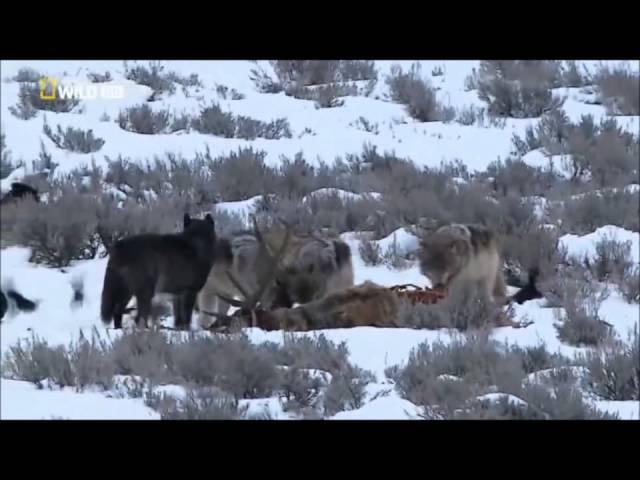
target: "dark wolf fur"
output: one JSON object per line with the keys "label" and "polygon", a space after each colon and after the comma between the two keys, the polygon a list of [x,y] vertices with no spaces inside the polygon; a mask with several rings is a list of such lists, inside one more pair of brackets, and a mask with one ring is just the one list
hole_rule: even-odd
{"label": "dark wolf fur", "polygon": [[539,270],[537,267],[533,267],[529,273],[528,279],[528,283],[511,297],[511,300],[519,304],[522,304],[527,301],[540,298],[543,298],[543,294],[538,290],[537,285],[537,281],[539,274]]}
{"label": "dark wolf fur", "polygon": [[29,313],[35,311],[37,308],[37,303],[25,297],[13,289],[7,289],[6,293],[2,290],[0,290],[0,320],[3,318],[12,305],[20,311]]}
{"label": "dark wolf fur", "polygon": [[11,185],[11,190],[5,194],[0,202],[1,204],[5,204],[26,198],[31,198],[36,202],[40,202],[39,194],[38,190],[26,184],[19,182],[13,182]]}
{"label": "dark wolf fur", "polygon": [[214,219],[208,213],[203,220],[192,218],[185,213],[182,232],[170,234],[140,234],[117,241],[112,247],[105,274],[102,296],[101,313],[102,322],[109,324],[113,318],[115,328],[122,328],[122,316],[132,296],[136,297],[137,311],[136,322],[139,326],[142,319],[146,323],[150,317],[152,300],[155,294],[169,294],[173,296],[173,306],[176,328],[189,329],[193,309],[198,291],[203,287],[215,260],[215,249],[216,239]]}

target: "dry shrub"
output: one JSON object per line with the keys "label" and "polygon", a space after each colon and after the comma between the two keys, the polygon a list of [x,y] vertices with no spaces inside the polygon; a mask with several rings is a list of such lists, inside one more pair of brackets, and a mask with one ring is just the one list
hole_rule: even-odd
{"label": "dry shrub", "polygon": [[600,318],[599,312],[601,304],[610,295],[607,288],[598,284],[589,272],[582,269],[568,268],[563,271],[561,276],[556,279],[556,290],[559,295],[560,305],[564,310],[554,312],[556,319],[562,323],[556,327],[560,340],[573,346],[598,346],[610,338],[612,334],[610,326]]}
{"label": "dry shrub", "polygon": [[604,400],[621,401],[640,401],[640,365],[638,327],[636,323],[633,331],[628,334],[628,342],[618,341],[599,349],[589,351],[581,357],[581,362],[587,369],[587,373],[582,382],[588,390]]}
{"label": "dry shrub", "polygon": [[476,77],[479,98],[488,104],[488,113],[500,117],[527,118],[538,117],[544,113],[560,106],[564,100],[554,98],[551,89],[560,85],[560,65],[558,61],[508,60],[488,60],[481,62],[480,69]]}
{"label": "dry shrub", "polygon": [[433,88],[428,79],[421,77],[421,68],[419,63],[414,63],[408,73],[403,71],[399,65],[394,65],[391,70],[391,74],[386,78],[386,82],[389,88],[391,99],[395,102],[400,103],[406,106],[408,114],[413,118],[421,122],[444,121],[446,118],[451,119],[450,112],[446,112],[442,105],[437,101],[435,88]]}
{"label": "dry shrub", "polygon": [[30,201],[20,202],[15,208],[16,219],[11,235],[16,243],[31,248],[31,261],[59,268],[68,266],[73,260],[83,260],[95,258],[99,246],[99,242],[95,235],[96,227],[96,199],[90,195],[69,191],[56,198],[51,199],[48,203],[37,203]]}
{"label": "dry shrub", "polygon": [[167,133],[170,125],[171,115],[168,109],[155,111],[147,103],[142,105],[129,107],[119,113],[117,121],[121,129],[136,133],[150,135],[154,134]]}
{"label": "dry shrub", "polygon": [[611,68],[607,65],[601,67],[595,74],[593,79],[597,87],[599,100],[607,109],[608,114],[613,115],[640,115],[640,76],[637,71],[633,71],[627,66],[621,64]]}

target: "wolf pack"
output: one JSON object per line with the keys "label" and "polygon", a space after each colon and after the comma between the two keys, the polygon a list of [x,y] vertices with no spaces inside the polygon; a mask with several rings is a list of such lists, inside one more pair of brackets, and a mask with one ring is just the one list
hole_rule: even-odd
{"label": "wolf pack", "polygon": [[[182,231],[178,233],[137,235],[119,240],[111,250],[105,274],[101,302],[101,316],[103,323],[121,329],[123,316],[132,297],[136,300],[136,326],[149,327],[153,298],[159,295],[171,297],[176,329],[190,329],[193,312],[197,311],[200,328],[223,331],[244,326],[256,326],[266,330],[313,330],[362,326],[398,327],[399,298],[391,289],[368,280],[355,285],[352,247],[336,234],[297,232],[294,227],[280,218],[269,228],[260,227],[255,216],[251,217],[252,228],[233,232],[224,236],[217,235],[213,216],[207,212],[202,219],[184,215]],[[508,296],[498,235],[489,227],[472,224],[446,224],[441,226],[413,228],[420,238],[418,257],[421,273],[430,281],[432,288],[447,292],[471,284],[498,309],[514,301],[518,303],[541,296],[535,287],[537,271],[530,271],[529,282],[513,295]],[[236,310],[229,315],[229,307]]]}
{"label": "wolf pack", "polygon": [[[197,219],[185,212],[180,232],[136,234],[117,240],[111,247],[102,285],[100,316],[104,325],[122,329],[125,315],[135,310],[135,324],[139,327],[159,326],[154,302],[159,298],[170,299],[175,329],[190,330],[193,314],[197,311],[199,328],[223,331],[244,326],[255,326],[268,330],[312,330],[361,326],[399,327],[398,316],[400,300],[393,290],[368,280],[355,285],[353,254],[350,245],[338,235],[325,232],[301,232],[280,218],[268,228],[260,227],[256,216],[251,216],[251,227],[224,235],[217,235],[214,218],[209,212]],[[519,303],[542,296],[536,287],[537,269],[532,270],[526,283],[513,295],[508,295],[499,239],[495,231],[483,225],[450,223],[409,228],[419,239],[418,259],[420,271],[436,290],[447,292],[471,285],[498,309],[512,302]],[[37,306],[12,289],[1,293],[2,317],[10,308],[32,312]],[[12,198],[35,194],[31,191],[17,186]],[[129,305],[135,298],[135,308]],[[230,306],[236,310],[229,315]]]}

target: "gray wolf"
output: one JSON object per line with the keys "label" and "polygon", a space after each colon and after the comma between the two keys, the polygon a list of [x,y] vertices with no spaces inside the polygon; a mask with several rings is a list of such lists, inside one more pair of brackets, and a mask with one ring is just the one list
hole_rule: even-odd
{"label": "gray wolf", "polygon": [[262,299],[263,305],[268,308],[275,307],[291,307],[296,303],[306,303],[332,292],[353,286],[354,277],[351,250],[347,244],[338,238],[323,238],[313,235],[304,236],[291,234],[290,227],[281,228],[277,226],[265,233],[261,232],[254,217],[254,231],[243,231],[232,234],[229,238],[219,239],[217,260],[210,273],[206,284],[198,296],[199,321],[202,327],[206,328],[213,320],[210,312],[226,313],[230,303],[222,298],[244,297],[240,289],[229,279],[228,270],[252,292],[258,288],[259,280],[273,264],[274,252],[283,244],[285,237],[289,235],[287,246],[278,264]]}
{"label": "gray wolf", "polygon": [[421,273],[431,281],[434,288],[444,288],[448,290],[454,288],[462,282],[477,282],[485,294],[501,305],[507,303],[507,291],[503,271],[503,267],[497,235],[492,229],[481,225],[471,224],[449,224],[441,227],[421,238],[420,243],[419,261]]}
{"label": "gray wolf", "polygon": [[204,286],[210,271],[215,261],[216,249],[216,237],[214,218],[208,213],[204,219],[195,219],[185,214],[183,220],[183,229],[181,233],[161,234],[141,234],[128,237],[115,242],[110,252],[104,278],[101,305],[101,320],[108,325],[113,318],[115,328],[122,328],[122,317],[131,298],[135,295],[137,307],[136,323],[139,327],[141,320],[147,323],[151,313],[152,298],[157,294],[170,294],[173,298],[173,308],[176,328],[189,329],[194,305],[198,291]]}

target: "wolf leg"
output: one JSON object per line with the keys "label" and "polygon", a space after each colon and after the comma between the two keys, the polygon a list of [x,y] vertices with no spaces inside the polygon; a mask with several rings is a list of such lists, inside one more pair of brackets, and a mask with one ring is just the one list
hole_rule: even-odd
{"label": "wolf leg", "polygon": [[508,303],[506,282],[504,276],[502,269],[498,269],[493,286],[491,294],[497,304],[501,306]]}
{"label": "wolf leg", "polygon": [[183,308],[183,294],[176,294],[173,298],[172,303],[172,307],[174,319],[174,328],[182,322]]}
{"label": "wolf leg", "polygon": [[[197,296],[197,301],[199,312],[198,321],[201,328],[206,329],[210,327],[215,318],[213,318],[205,312],[220,312],[219,307],[219,303],[220,301],[211,289],[202,289]],[[225,311],[220,313],[226,313]]]}
{"label": "wolf leg", "polygon": [[180,305],[180,312],[179,316],[176,316],[176,320],[175,325],[176,329],[189,330],[191,325],[192,314],[196,299],[198,293],[194,291],[189,291],[179,295],[180,299],[179,301]]}
{"label": "wolf leg", "polygon": [[113,320],[114,318],[114,329],[122,329],[122,318],[125,312],[127,306],[132,296],[131,294],[127,294],[127,295],[118,300],[118,302],[114,309]]}
{"label": "wolf leg", "polygon": [[[153,287],[144,286],[135,294],[138,313],[136,317],[136,323],[138,327],[143,326],[144,328],[148,327],[148,322],[151,315],[151,305],[154,294]],[[141,326],[141,321],[144,322]]]}

